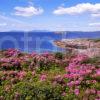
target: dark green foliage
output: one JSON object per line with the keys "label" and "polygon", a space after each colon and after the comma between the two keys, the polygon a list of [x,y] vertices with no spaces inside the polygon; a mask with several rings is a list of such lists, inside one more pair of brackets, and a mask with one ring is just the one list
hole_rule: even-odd
{"label": "dark green foliage", "polygon": [[11,90],[12,91],[7,92],[3,91],[2,87],[0,87],[1,92],[0,93],[1,96],[4,96],[4,99],[7,100],[64,100],[62,99],[62,95],[61,95],[63,90],[61,85],[57,84],[59,85],[54,86],[50,83],[44,82],[34,82],[36,83],[32,82],[34,83],[28,82],[20,82],[14,85],[13,86]]}
{"label": "dark green foliage", "polygon": [[55,58],[62,59],[64,58],[64,54],[60,52],[56,52],[58,53],[55,53]]}

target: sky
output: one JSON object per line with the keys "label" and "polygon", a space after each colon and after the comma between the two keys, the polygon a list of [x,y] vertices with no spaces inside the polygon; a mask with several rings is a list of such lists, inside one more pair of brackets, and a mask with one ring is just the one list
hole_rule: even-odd
{"label": "sky", "polygon": [[0,0],[0,31],[27,31],[38,30],[57,31],[100,31],[100,0]]}

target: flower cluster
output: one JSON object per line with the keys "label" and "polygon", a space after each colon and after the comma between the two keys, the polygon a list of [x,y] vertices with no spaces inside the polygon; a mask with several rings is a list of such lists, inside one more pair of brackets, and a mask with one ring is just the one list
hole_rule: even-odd
{"label": "flower cluster", "polygon": [[41,75],[40,76],[40,81],[45,81],[47,77],[47,75],[45,74]]}
{"label": "flower cluster", "polygon": [[37,68],[40,68],[40,70],[47,70],[51,68],[53,66],[60,66],[65,67],[65,66],[68,61],[69,60],[65,57],[61,58],[63,59],[59,59],[54,55],[56,54],[47,53],[39,54],[33,53],[29,54],[25,54],[17,50],[11,49],[7,49],[9,50],[2,51],[2,53],[0,53],[1,57],[0,58],[1,58],[0,61],[0,70],[24,70],[22,69],[29,70],[33,70]]}
{"label": "flower cluster", "polygon": [[21,54],[22,53],[18,50],[13,49],[9,49],[5,51],[4,50],[4,54],[6,57],[17,56]]}
{"label": "flower cluster", "polygon": [[16,79],[21,80],[25,77],[27,73],[24,71],[19,71],[21,72],[15,71],[4,71],[0,73],[0,79],[1,81],[8,80]]}
{"label": "flower cluster", "polygon": [[81,63],[83,62],[88,59],[89,59],[87,56],[83,55],[77,55],[76,57],[72,58],[70,62],[68,67],[65,68],[67,69],[65,69],[67,73],[63,76],[69,80],[67,84],[67,85],[70,89],[70,91],[76,95],[79,95],[83,90],[84,92],[84,96],[86,99],[86,95],[88,99],[88,96],[92,94],[93,95],[97,98],[100,98],[100,95],[98,95],[99,90],[94,87],[93,86],[100,83],[98,82],[100,81],[98,78],[98,80],[95,78],[100,77],[100,68],[97,68],[96,66],[89,64],[85,64]]}

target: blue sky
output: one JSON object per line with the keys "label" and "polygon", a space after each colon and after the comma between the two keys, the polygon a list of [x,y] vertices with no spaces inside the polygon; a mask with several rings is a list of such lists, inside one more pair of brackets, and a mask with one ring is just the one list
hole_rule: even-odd
{"label": "blue sky", "polygon": [[63,31],[100,31],[100,0],[1,0],[0,3],[0,31],[5,31],[20,30],[25,31],[38,30]]}

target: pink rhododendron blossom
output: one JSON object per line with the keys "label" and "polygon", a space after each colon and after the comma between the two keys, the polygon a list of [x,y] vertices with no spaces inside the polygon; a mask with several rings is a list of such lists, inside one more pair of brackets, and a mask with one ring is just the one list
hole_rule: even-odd
{"label": "pink rhododendron blossom", "polygon": [[74,91],[75,95],[79,95],[79,89],[75,89]]}
{"label": "pink rhododendron blossom", "polygon": [[40,81],[45,81],[47,77],[48,76],[44,74],[40,76]]}
{"label": "pink rhododendron blossom", "polygon": [[26,75],[26,72],[24,71],[20,71],[18,74],[19,79],[23,79]]}

